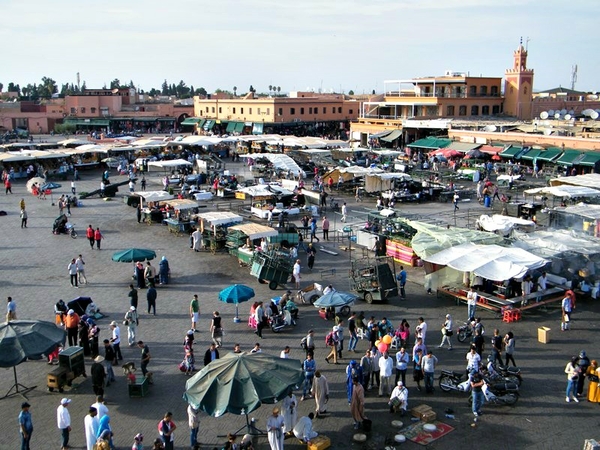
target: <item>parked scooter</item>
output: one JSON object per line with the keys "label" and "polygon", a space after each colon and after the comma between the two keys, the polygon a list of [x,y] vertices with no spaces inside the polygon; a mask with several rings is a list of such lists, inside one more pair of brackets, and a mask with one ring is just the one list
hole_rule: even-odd
{"label": "parked scooter", "polygon": [[[519,397],[518,390],[518,386],[511,383],[505,383],[513,385],[511,387],[505,386],[507,388],[495,391],[496,385],[489,385],[486,381],[482,387],[482,392],[487,403],[504,406],[502,405],[514,406],[517,402]],[[469,405],[472,405],[472,393],[469,397]]]}
{"label": "parked scooter", "polygon": [[515,381],[519,386],[523,381],[519,367],[508,366],[504,366],[497,364],[493,364],[494,369],[501,375],[506,378],[513,378],[519,381]]}
{"label": "parked scooter", "polygon": [[457,338],[459,342],[465,342],[466,340],[471,338],[474,334],[474,328],[471,322],[466,322],[458,328],[457,333]]}
{"label": "parked scooter", "polygon": [[290,312],[285,309],[282,313],[269,317],[269,324],[271,329],[274,333],[278,333],[284,328],[290,326],[295,326],[295,321],[294,321]]}
{"label": "parked scooter", "polygon": [[439,380],[439,385],[441,390],[445,392],[455,391],[464,392],[469,392],[471,388],[470,385],[469,379],[463,380],[465,373],[456,371],[442,370]]}

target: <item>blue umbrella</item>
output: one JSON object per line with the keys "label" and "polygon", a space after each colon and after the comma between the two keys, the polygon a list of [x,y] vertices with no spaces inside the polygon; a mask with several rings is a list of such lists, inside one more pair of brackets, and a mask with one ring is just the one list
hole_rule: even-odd
{"label": "blue umbrella", "polygon": [[55,189],[61,188],[63,186],[62,185],[57,183],[51,182],[47,182],[40,187],[40,190],[43,191],[49,190],[51,191],[51,202],[54,207],[53,197],[53,195],[52,191]]}
{"label": "blue umbrella", "polygon": [[314,306],[322,308],[337,307],[345,306],[351,303],[356,300],[356,296],[352,294],[336,291],[332,291],[322,296],[314,302]]}
{"label": "blue umbrella", "polygon": [[247,286],[239,284],[235,284],[228,287],[222,290],[219,294],[219,300],[226,303],[231,303],[236,305],[236,314],[233,322],[239,322],[240,320],[238,314],[238,304],[249,300],[255,296],[255,293],[253,289]]}

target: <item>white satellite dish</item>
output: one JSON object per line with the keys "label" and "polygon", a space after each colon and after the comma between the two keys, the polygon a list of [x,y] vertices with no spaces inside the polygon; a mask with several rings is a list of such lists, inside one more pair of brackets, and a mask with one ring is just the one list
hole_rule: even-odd
{"label": "white satellite dish", "polygon": [[544,111],[540,113],[540,118],[544,120],[547,119],[548,119],[549,115],[550,114],[546,111]]}
{"label": "white satellite dish", "polygon": [[498,128],[494,125],[487,125],[484,127],[484,131],[487,132],[495,132],[497,129]]}
{"label": "white satellite dish", "polygon": [[563,108],[563,109],[560,110],[560,114],[563,115],[567,114],[567,110]]}
{"label": "white satellite dish", "polygon": [[554,116],[555,112],[555,111],[551,109],[551,110],[548,111],[549,116]]}
{"label": "white satellite dish", "polygon": [[596,94],[591,94],[593,95],[589,95],[588,98],[592,100],[596,100],[598,99],[598,95]]}
{"label": "white satellite dish", "polygon": [[572,108],[571,110],[569,110],[568,114],[570,114],[572,116],[576,115],[575,114],[575,112]]}
{"label": "white satellite dish", "polygon": [[551,135],[553,131],[550,129],[545,129],[543,133],[546,137],[547,136]]}
{"label": "white satellite dish", "polygon": [[590,115],[590,118],[593,120],[597,120],[600,115],[597,111],[593,111]]}
{"label": "white satellite dish", "polygon": [[564,119],[568,121],[571,120],[572,116],[570,114],[566,114],[564,117]]}
{"label": "white satellite dish", "polygon": [[580,113],[585,116],[586,116],[590,117],[589,116],[593,110],[588,108],[589,109],[585,109]]}
{"label": "white satellite dish", "polygon": [[559,119],[561,116],[559,112],[557,112],[554,114],[554,118],[556,119]]}

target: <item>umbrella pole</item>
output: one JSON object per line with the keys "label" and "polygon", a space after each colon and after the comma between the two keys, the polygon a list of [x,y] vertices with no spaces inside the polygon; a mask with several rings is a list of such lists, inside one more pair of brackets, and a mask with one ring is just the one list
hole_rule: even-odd
{"label": "umbrella pole", "polygon": [[240,323],[241,321],[239,317],[238,310],[238,304],[236,301],[236,311],[235,316],[233,320],[234,323]]}
{"label": "umbrella pole", "polygon": [[[27,401],[26,393],[36,388],[38,386],[28,387],[18,383],[17,379],[16,366],[13,366],[14,377],[15,383],[11,387],[7,393],[2,397],[0,399],[3,399],[14,395],[18,395],[22,396]],[[20,391],[19,388],[23,388]]]}
{"label": "umbrella pole", "polygon": [[263,436],[268,434],[265,431],[258,429],[255,424],[254,417],[251,422],[248,418],[248,414],[245,414],[246,422],[246,424],[232,434],[239,435],[241,431],[245,428],[246,428],[247,434],[251,435],[252,436]]}

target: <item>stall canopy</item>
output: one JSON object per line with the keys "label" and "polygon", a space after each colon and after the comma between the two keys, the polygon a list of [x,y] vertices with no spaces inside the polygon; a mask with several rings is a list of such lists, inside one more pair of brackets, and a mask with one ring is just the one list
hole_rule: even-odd
{"label": "stall canopy", "polygon": [[365,191],[369,193],[374,192],[384,191],[392,189],[393,180],[404,181],[410,181],[413,179],[410,175],[403,173],[382,173],[378,174],[367,175],[365,178]]}
{"label": "stall canopy", "polygon": [[489,232],[499,232],[503,235],[507,235],[515,226],[521,226],[535,228],[536,224],[532,221],[519,218],[495,214],[491,216],[487,215],[481,215],[477,222],[482,229]]}
{"label": "stall canopy", "polygon": [[133,194],[142,198],[147,202],[156,202],[161,201],[170,200],[174,198],[174,196],[165,191],[138,191]]}
{"label": "stall canopy", "polygon": [[197,202],[192,200],[186,199],[175,199],[167,201],[167,206],[174,208],[176,210],[183,210],[196,208],[199,206]]}
{"label": "stall canopy", "polygon": [[243,218],[236,214],[230,212],[226,212],[214,211],[215,212],[210,212],[193,215],[198,220],[207,222],[211,226],[217,226],[230,224],[242,222]]}
{"label": "stall canopy", "polygon": [[301,172],[304,178],[307,174],[302,170],[294,160],[287,155],[270,153],[265,153],[263,154],[256,154],[240,155],[243,157],[255,159],[265,158],[277,169],[287,171],[297,176]]}
{"label": "stall canopy", "polygon": [[582,175],[565,177],[556,178],[549,181],[550,186],[570,185],[577,186],[588,187],[593,188],[600,189],[600,174],[591,173]]}
{"label": "stall canopy", "polygon": [[600,242],[596,239],[576,234],[575,232],[568,230],[553,230],[548,231],[537,231],[533,233],[527,233],[515,231],[513,234],[514,246],[518,247],[541,257],[549,257],[558,256],[567,252],[582,255],[587,255],[600,254]]}
{"label": "stall canopy", "polygon": [[595,205],[580,203],[579,204],[563,208],[554,209],[567,214],[571,214],[595,220],[600,220],[600,205]]}
{"label": "stall canopy", "polygon": [[531,189],[523,191],[525,195],[551,195],[557,197],[567,198],[590,197],[595,197],[600,196],[600,190],[586,187],[562,185],[564,186],[555,186]]}
{"label": "stall canopy", "polygon": [[238,191],[246,194],[252,197],[268,197],[279,196],[294,195],[293,192],[281,187],[276,185],[259,184],[239,189]]}
{"label": "stall canopy", "polygon": [[510,248],[497,245],[485,245],[466,243],[446,249],[440,252],[425,258],[426,262],[442,266],[447,266],[461,272],[470,272],[487,279],[495,281],[503,281],[512,278],[522,278],[529,270],[542,268],[548,261],[520,248]]}
{"label": "stall canopy", "polygon": [[277,230],[273,228],[264,225],[251,223],[247,223],[230,227],[229,230],[236,230],[241,232],[247,236],[252,240],[275,236],[279,234]]}
{"label": "stall canopy", "polygon": [[181,159],[173,159],[175,160],[153,161],[149,162],[147,166],[158,167],[164,169],[182,166],[191,166],[192,164],[191,162]]}
{"label": "stall canopy", "polygon": [[378,139],[382,140],[380,141],[391,142],[399,138],[402,134],[402,130],[393,130],[392,132],[387,135]]}
{"label": "stall canopy", "polygon": [[448,139],[432,137],[428,137],[426,138],[420,139],[409,144],[406,146],[413,148],[433,149],[444,148],[448,146],[452,143],[452,140]]}

